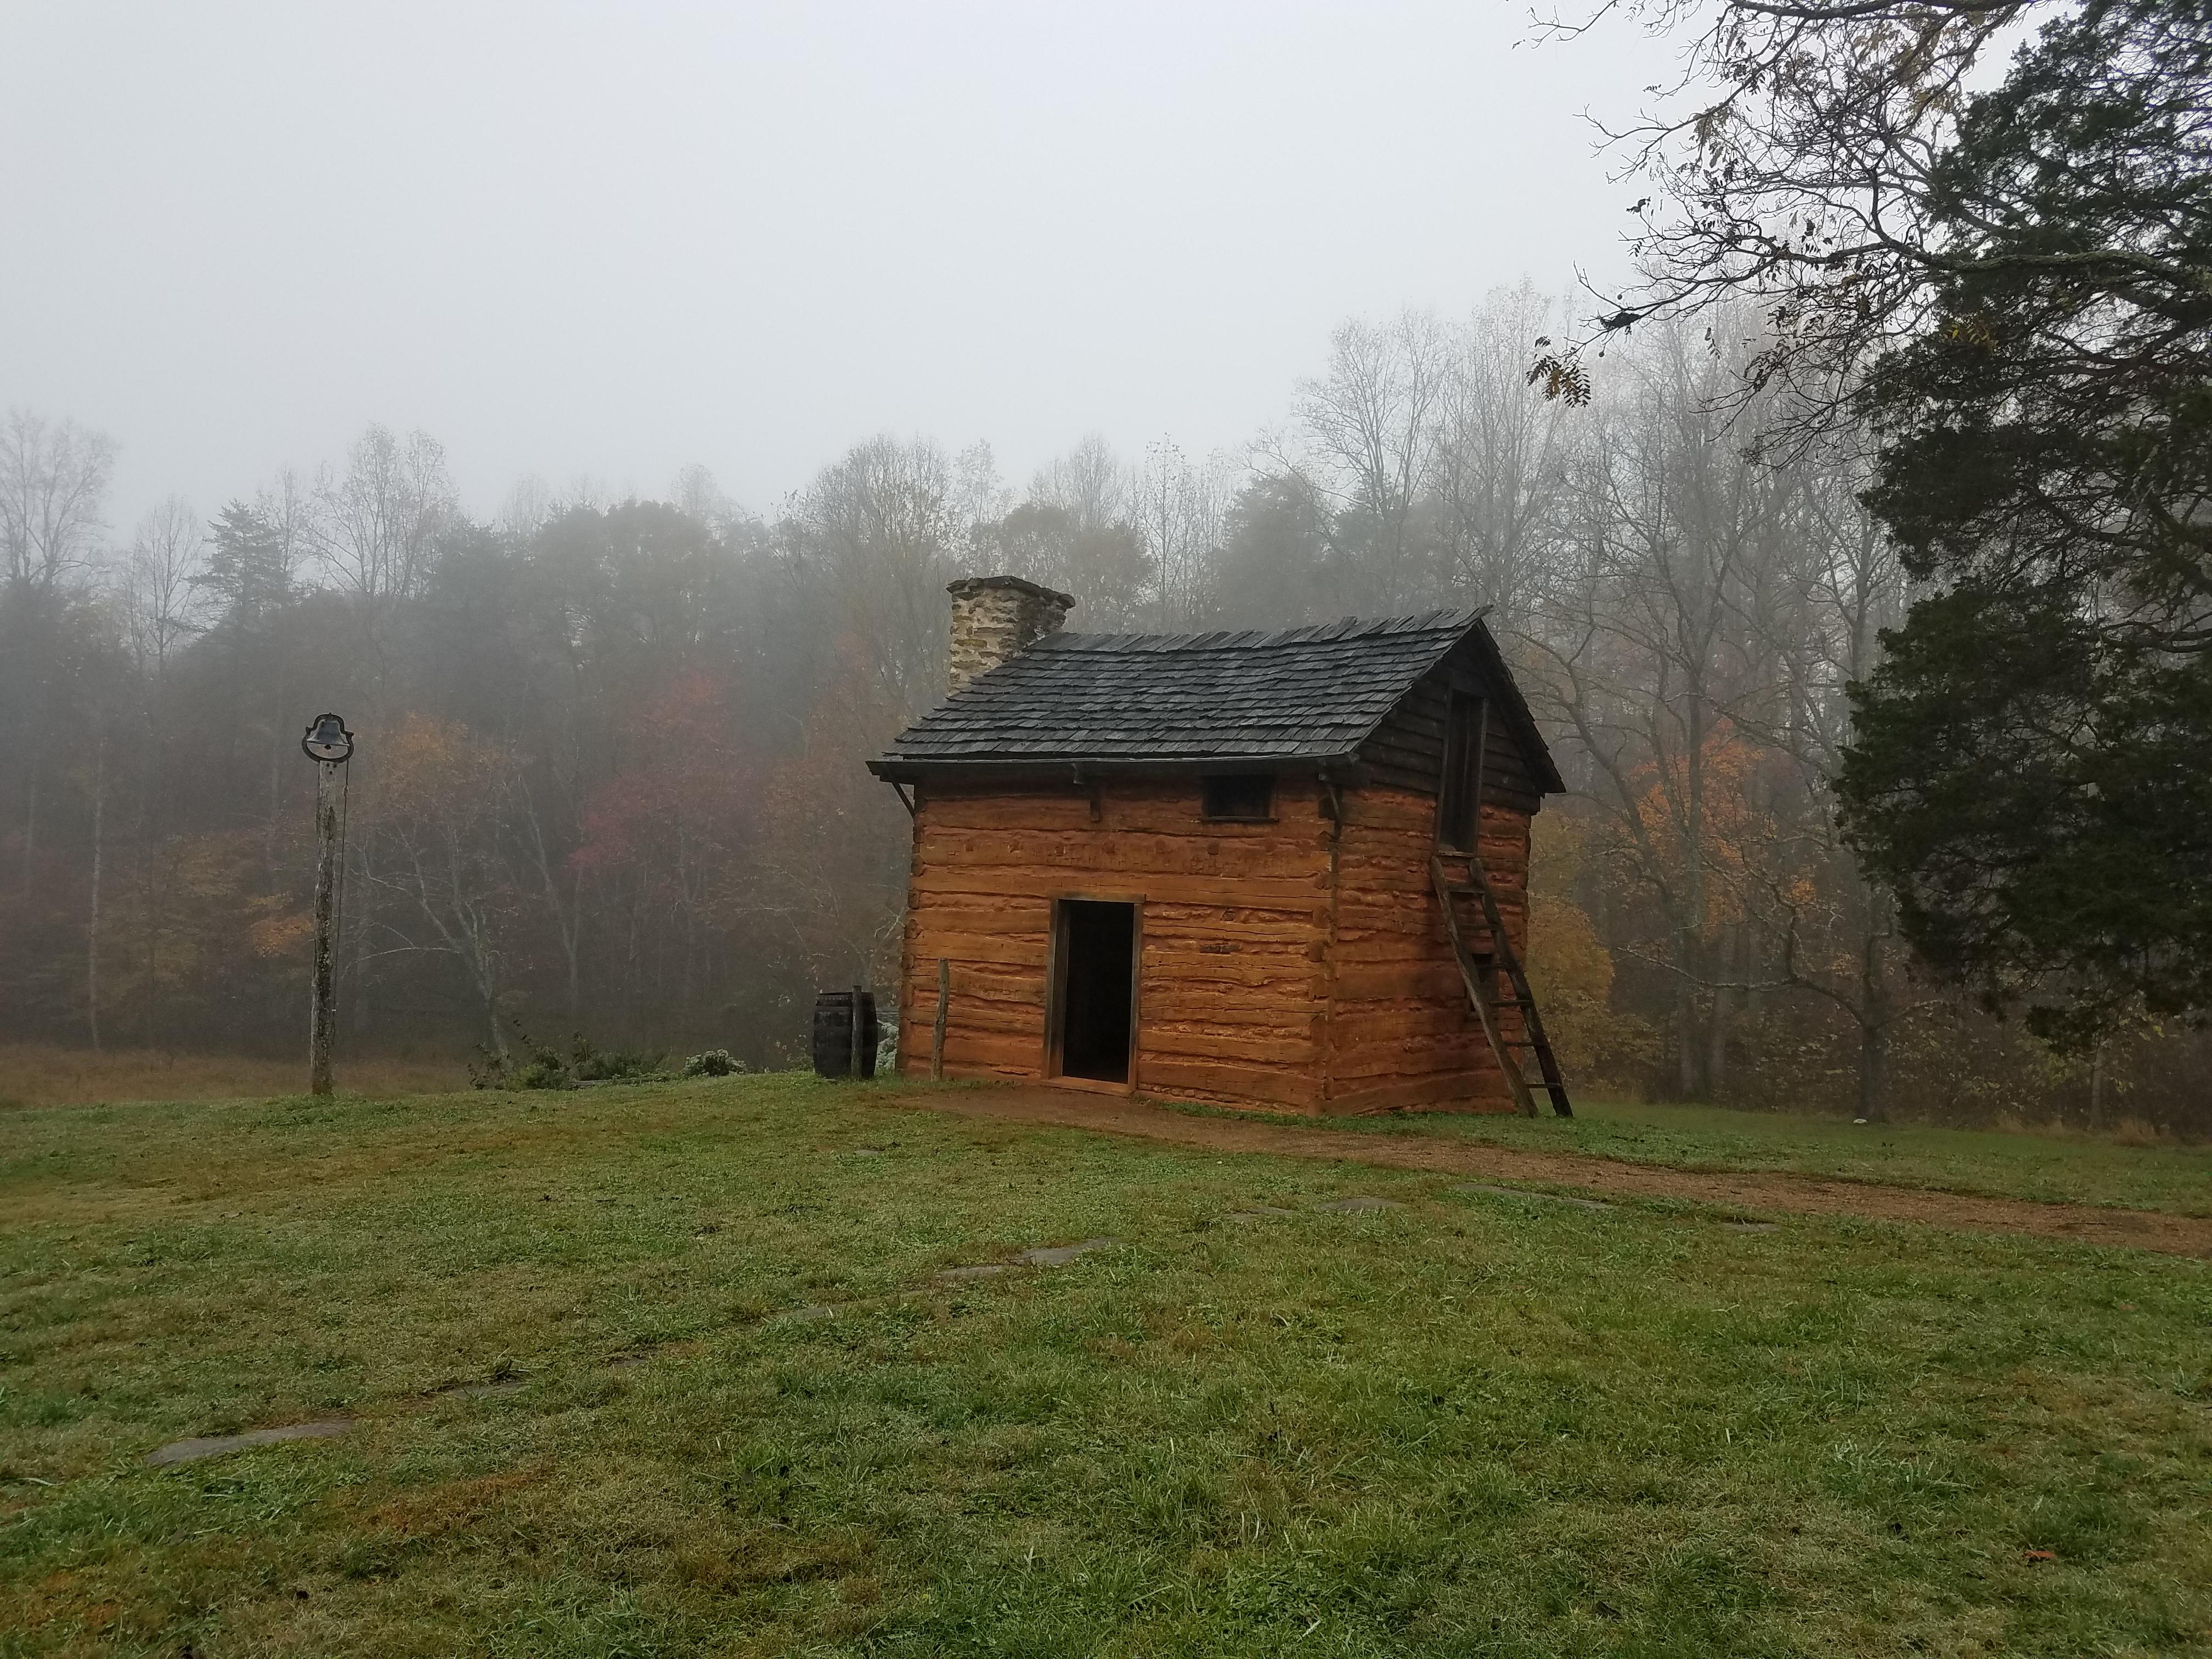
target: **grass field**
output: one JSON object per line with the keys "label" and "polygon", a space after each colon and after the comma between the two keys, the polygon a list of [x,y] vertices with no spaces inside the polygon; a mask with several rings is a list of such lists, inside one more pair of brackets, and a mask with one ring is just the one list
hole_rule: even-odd
{"label": "grass field", "polygon": [[[1588,1209],[1455,1191],[1446,1177],[1250,1155],[1233,1157],[893,1109],[887,1091],[778,1077],[586,1093],[28,1109],[0,1116],[0,1653],[665,1655],[688,1654],[2061,1655],[2212,1652],[2212,1262],[2040,1242],[1809,1218],[1753,1233],[1683,1204]],[[339,1417],[350,1432],[156,1469],[144,1455],[173,1438]],[[1975,1137],[1939,1148],[1943,1167],[2007,1191],[2032,1176]],[[2191,1154],[2118,1148],[2145,1161],[2107,1195],[2183,1190]],[[942,1280],[1031,1246],[1117,1239],[1065,1265]],[[1757,1157],[1759,1149],[1680,1119],[1668,1158]],[[1344,1213],[1321,1206],[1351,1194],[1404,1206]]]}
{"label": "grass field", "polygon": [[[283,1094],[301,1088],[306,1080],[305,1055],[283,1060],[231,1054],[204,1055],[128,1048],[95,1052],[55,1044],[0,1044],[0,1110],[14,1107],[190,1099],[221,1099]],[[469,1086],[467,1066],[458,1059],[347,1056],[342,1079],[349,1091],[374,1096],[455,1090]]]}
{"label": "grass field", "polygon": [[1573,1119],[1437,1114],[1331,1120],[1332,1127],[1396,1133],[1419,1133],[1555,1152],[1575,1152],[1637,1163],[1709,1170],[1771,1170],[1952,1191],[2212,1215],[2212,1147],[2130,1144],[2075,1134],[1964,1130],[1913,1125],[1856,1125],[1847,1121],[1668,1103],[1649,1104],[1595,1101],[1577,1103]]}

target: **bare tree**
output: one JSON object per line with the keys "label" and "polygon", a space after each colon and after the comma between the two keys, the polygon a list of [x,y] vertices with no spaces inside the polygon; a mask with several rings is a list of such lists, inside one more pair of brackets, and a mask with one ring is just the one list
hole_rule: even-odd
{"label": "bare tree", "polygon": [[1526,283],[1492,293],[1458,333],[1454,359],[1439,398],[1431,478],[1439,512],[1443,591],[1493,607],[1492,628],[1515,626],[1526,614],[1559,524],[1567,483],[1571,411],[1559,403],[1530,395],[1525,368],[1531,344],[1551,323],[1557,305]]}
{"label": "bare tree", "polygon": [[1068,453],[1054,459],[1036,472],[1029,489],[1029,501],[1060,510],[1079,534],[1092,534],[1127,521],[1133,484],[1128,470],[1103,436],[1086,434]]}
{"label": "bare tree", "polygon": [[382,425],[372,425],[352,447],[344,474],[324,478],[316,489],[313,532],[319,560],[343,589],[370,600],[414,597],[427,580],[435,537],[458,514],[458,501],[446,468],[443,447],[428,434],[416,430],[404,441]]}
{"label": "bare tree", "polygon": [[[1741,379],[1722,393],[1741,400],[1777,387],[1794,394],[1768,406],[1765,435],[1800,441],[1845,422],[1843,394],[1860,366],[1919,330],[1943,280],[1966,269],[1930,208],[1936,163],[1954,134],[1979,65],[2013,40],[2022,20],[2057,0],[1606,0],[1576,17],[1554,17],[1542,32],[1571,37],[1615,15],[1638,21],[1652,37],[1681,41],[1677,75],[1650,88],[1657,106],[1607,137],[1630,172],[1651,185],[1638,205],[1639,289],[1609,297],[1579,338],[1537,359],[1534,377],[1572,402],[1589,397],[1585,347],[1648,320],[1700,317],[1756,349],[1743,356]],[[2130,257],[2124,250],[2069,250],[2086,271]],[[1743,325],[1756,314],[1765,326],[1755,333]]]}
{"label": "bare tree", "polygon": [[885,435],[860,445],[821,474],[800,501],[791,524],[800,556],[827,585],[848,629],[858,641],[891,705],[910,717],[943,696],[947,582],[958,574],[969,533],[955,496],[954,473],[941,449],[926,441],[905,444]]}
{"label": "bare tree", "polygon": [[1437,431],[1453,374],[1455,347],[1447,329],[1431,313],[1409,311],[1387,325],[1347,322],[1332,335],[1328,372],[1299,385],[1291,441],[1270,457],[1276,464],[1304,473],[1333,505],[1340,556],[1356,562],[1361,574],[1359,605],[1387,611],[1415,601],[1434,586],[1423,565],[1419,515],[1430,492],[1437,458]]}
{"label": "bare tree", "polygon": [[106,494],[112,474],[116,447],[111,439],[65,421],[52,422],[24,409],[14,409],[0,424],[0,574],[12,588],[47,594],[88,567],[101,549]]}
{"label": "bare tree", "polygon": [[193,583],[204,563],[202,525],[195,511],[181,496],[172,495],[141,519],[123,568],[123,596],[131,641],[142,666],[156,683],[165,678],[172,651],[198,628],[199,596]]}
{"label": "bare tree", "polygon": [[1147,446],[1145,463],[1135,482],[1133,520],[1143,538],[1155,586],[1151,608],[1153,625],[1172,630],[1195,628],[1209,617],[1215,604],[1213,574],[1232,494],[1232,465],[1220,455],[1194,465],[1173,440],[1164,438]]}
{"label": "bare tree", "polygon": [[1610,825],[1614,856],[1653,896],[1665,928],[1662,963],[1674,975],[1675,1086],[1686,1096],[1716,1085],[1725,1050],[1726,1018],[1717,995],[1699,1003],[1699,988],[1742,977],[1732,956],[1744,946],[1713,871],[1735,855],[1723,842],[1741,835],[1743,751],[1736,745],[1735,703],[1760,688],[1747,670],[1741,597],[1778,537],[1783,476],[1748,465],[1729,442],[1712,395],[1733,366],[1700,352],[1678,331],[1662,333],[1629,362],[1634,381],[1615,390],[1599,410],[1577,465],[1576,507],[1565,526],[1569,556],[1551,576],[1518,637],[1534,668],[1530,685],[1539,708],[1572,738],[1572,781]]}

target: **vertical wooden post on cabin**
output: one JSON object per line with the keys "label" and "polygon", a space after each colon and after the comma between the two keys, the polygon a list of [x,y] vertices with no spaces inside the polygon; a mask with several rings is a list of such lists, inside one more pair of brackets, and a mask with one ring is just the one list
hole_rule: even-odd
{"label": "vertical wooden post on cabin", "polygon": [[941,957],[938,961],[938,996],[933,1029],[930,1076],[932,1081],[941,1081],[943,1077],[943,1058],[947,1024],[947,1009],[949,999],[949,960]]}
{"label": "vertical wooden post on cabin", "polygon": [[851,1018],[848,1036],[848,1076],[852,1080],[860,1081],[863,1076],[861,1061],[864,1024],[862,1015],[863,987],[856,983],[852,987]]}
{"label": "vertical wooden post on cabin", "polygon": [[313,1096],[328,1096],[333,1092],[332,1056],[335,1022],[335,976],[334,965],[335,899],[339,854],[338,762],[318,762],[316,816],[319,851],[313,914],[314,933],[313,949],[310,1050],[310,1091]]}

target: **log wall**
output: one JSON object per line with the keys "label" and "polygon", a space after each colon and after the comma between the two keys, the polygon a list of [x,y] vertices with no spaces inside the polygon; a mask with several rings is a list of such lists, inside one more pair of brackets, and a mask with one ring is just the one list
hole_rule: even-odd
{"label": "log wall", "polygon": [[[926,786],[918,794],[900,1010],[901,1071],[927,1076],[937,1010],[937,959],[951,964],[944,1062],[949,1077],[1037,1080],[1048,1075],[1046,1023],[1054,899],[1075,896],[1139,902],[1141,934],[1134,1090],[1177,1097],[1322,1113],[1434,1109],[1510,1111],[1512,1098],[1464,994],[1429,877],[1437,810],[1433,794],[1378,785],[1342,790],[1340,829],[1327,793],[1309,780],[1279,778],[1273,823],[1207,823],[1200,816],[1196,778],[1070,785]],[[1529,816],[1492,799],[1483,805],[1481,855],[1515,948],[1525,951]],[[1462,936],[1480,943],[1480,908],[1462,901]]]}
{"label": "log wall", "polygon": [[925,786],[917,793],[915,849],[904,939],[900,1033],[902,1073],[927,1076],[937,1006],[937,959],[951,964],[944,1061],[949,1077],[1036,1079],[1046,1075],[1046,1023],[1052,901],[1063,896],[1139,902],[1141,933],[1134,1088],[1182,1098],[1317,1110],[1322,1106],[1322,1040],[1327,1016],[1322,960],[1329,903],[1331,823],[1311,780],[1278,778],[1273,823],[1211,823],[1201,818],[1197,777],[1062,785]]}
{"label": "log wall", "polygon": [[[1436,846],[1434,794],[1377,785],[1346,792],[1332,927],[1324,946],[1326,995],[1322,1110],[1357,1112],[1446,1107],[1461,1110],[1513,1110],[1511,1093],[1466,996],[1432,885],[1429,861]],[[1480,852],[1512,945],[1525,952],[1530,817],[1485,792]],[[1462,938],[1477,949],[1486,934],[1478,902],[1458,900]],[[1518,1011],[1504,1011],[1507,1036],[1522,1035]]]}

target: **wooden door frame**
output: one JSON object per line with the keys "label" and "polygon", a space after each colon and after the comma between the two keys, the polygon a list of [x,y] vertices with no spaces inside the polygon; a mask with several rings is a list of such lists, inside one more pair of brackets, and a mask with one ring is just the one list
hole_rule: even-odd
{"label": "wooden door frame", "polygon": [[[1140,891],[1084,889],[1055,891],[1048,896],[1050,907],[1043,1050],[1039,1071],[1045,1080],[1066,1087],[1097,1092],[1133,1095],[1137,1091],[1139,1055],[1140,1051],[1145,896]],[[1065,1008],[1064,979],[1067,965],[1064,903],[1073,902],[1126,904],[1131,907],[1133,932],[1130,981],[1130,1032],[1126,1083],[1069,1077],[1063,1074]]]}

